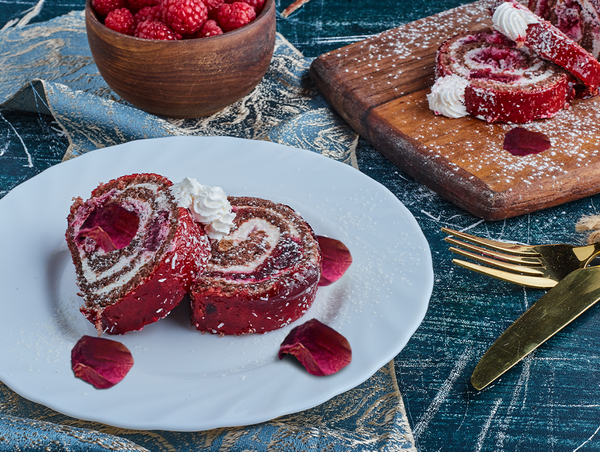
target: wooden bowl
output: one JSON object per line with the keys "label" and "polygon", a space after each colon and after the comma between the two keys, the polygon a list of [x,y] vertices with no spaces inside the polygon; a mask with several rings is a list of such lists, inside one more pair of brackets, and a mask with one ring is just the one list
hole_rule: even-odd
{"label": "wooden bowl", "polygon": [[160,116],[186,118],[210,115],[237,101],[252,91],[261,80],[268,69],[274,49],[276,28],[275,11],[275,0],[266,0],[262,12],[249,24],[239,29],[212,37],[174,41],[146,40],[118,33],[106,27],[99,21],[88,0],[85,13],[88,40],[92,55],[101,75],[112,89],[125,100],[144,111]]}

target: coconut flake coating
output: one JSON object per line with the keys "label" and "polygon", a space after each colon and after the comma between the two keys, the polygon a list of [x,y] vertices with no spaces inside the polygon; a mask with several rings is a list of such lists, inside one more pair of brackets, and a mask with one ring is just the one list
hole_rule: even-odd
{"label": "coconut flake coating", "polygon": [[[134,174],[115,179],[96,188],[88,200],[75,199],[68,217],[67,241],[76,270],[78,287],[85,303],[80,310],[99,331],[111,334],[119,334],[142,329],[144,325],[154,322],[164,317],[181,301],[192,283],[204,269],[210,253],[210,243],[204,232],[193,220],[187,209],[177,207],[169,188],[172,184],[167,178],[154,174]],[[109,204],[115,204],[138,217],[139,224],[135,233],[126,246],[106,252],[94,238],[86,234],[86,222],[94,213],[103,212]]]}
{"label": "coconut flake coating", "polygon": [[597,94],[600,83],[600,64],[596,58],[564,33],[549,22],[542,19],[515,0],[507,0],[505,1],[496,1],[493,8],[495,12],[500,8],[511,9],[524,16],[532,18],[535,22],[529,23],[526,29],[525,35],[518,40],[519,45],[523,45],[532,50],[539,56],[552,62],[569,72],[587,87],[592,95]]}
{"label": "coconut flake coating", "polygon": [[489,122],[525,123],[538,119],[553,117],[561,110],[568,107],[570,101],[573,97],[575,80],[564,70],[538,57],[530,50],[523,47],[519,48],[514,42],[493,29],[485,29],[478,32],[467,32],[454,36],[443,43],[438,50],[436,62],[436,74],[438,78],[458,75],[469,82],[464,91],[465,106],[468,113]]}
{"label": "coconut flake coating", "polygon": [[597,60],[600,56],[600,3],[596,0],[529,0],[528,6],[530,10],[543,19],[548,21],[587,51]]}
{"label": "coconut flake coating", "polygon": [[217,334],[236,335],[251,333],[263,333],[283,327],[301,317],[311,305],[315,297],[321,269],[321,255],[317,240],[310,226],[290,207],[259,198],[243,197],[228,197],[236,215],[232,231],[219,242],[212,245],[212,253],[205,272],[191,288],[191,323],[200,331]]}

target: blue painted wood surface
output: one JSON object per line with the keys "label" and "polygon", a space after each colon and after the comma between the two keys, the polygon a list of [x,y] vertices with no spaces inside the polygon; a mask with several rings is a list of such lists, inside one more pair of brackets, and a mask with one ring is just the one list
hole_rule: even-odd
{"label": "blue painted wood surface", "polygon": [[[445,226],[495,238],[531,243],[580,242],[584,238],[573,230],[581,215],[597,214],[600,195],[551,209],[499,222],[484,222],[450,204],[400,171],[382,157],[362,139],[357,152],[361,170],[390,189],[413,213],[431,244],[436,279],[429,310],[424,322],[406,347],[395,360],[398,380],[419,449],[425,451],[600,451],[600,307],[596,306],[486,390],[477,393],[469,384],[470,374],[484,351],[521,313],[544,293],[493,280],[454,266],[439,228]],[[371,35],[467,2],[453,1],[423,2],[393,1],[361,2],[349,0],[311,0],[287,19],[278,18],[278,30],[306,56],[313,57]],[[16,185],[59,161],[68,144],[50,116],[0,111],[0,197]],[[47,0],[36,21],[44,21],[72,10],[83,9],[83,0]],[[37,2],[2,0],[0,4],[0,28],[9,20],[20,17]],[[290,3],[277,1],[277,9],[280,13]]]}

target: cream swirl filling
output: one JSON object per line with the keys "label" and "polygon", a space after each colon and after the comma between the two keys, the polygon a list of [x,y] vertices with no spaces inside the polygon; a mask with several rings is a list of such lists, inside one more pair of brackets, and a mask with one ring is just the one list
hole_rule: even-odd
{"label": "cream swirl filling", "polygon": [[524,7],[521,8],[512,2],[504,2],[495,10],[492,19],[494,29],[506,36],[515,41],[525,38],[527,30],[529,24],[541,22],[538,17]]}
{"label": "cream swirl filling", "polygon": [[225,193],[222,188],[203,185],[193,178],[186,178],[171,187],[171,191],[175,197],[179,207],[181,207],[189,209],[195,221],[202,224],[209,238],[218,241],[228,234],[233,226],[233,221],[235,217],[230,204]]}
{"label": "cream swirl filling", "polygon": [[[138,273],[144,265],[151,261],[154,253],[143,248],[139,253],[130,251],[123,252],[121,257],[115,265],[101,270],[92,266],[85,251],[80,248],[79,251],[81,258],[83,275],[89,284],[101,283],[102,285],[93,292],[98,295],[103,295],[119,289],[130,282]],[[139,217],[140,221],[137,237],[147,229],[148,225],[152,219],[152,208],[148,202],[141,200],[130,199],[123,204],[129,204]],[[155,207],[159,210],[168,210],[168,198],[162,193],[158,191],[156,186],[151,184],[138,184],[135,188],[147,190],[155,195]],[[169,232],[162,227],[160,235],[164,236]],[[80,224],[75,231],[76,236],[79,231]],[[98,254],[104,254],[104,251],[98,251]]]}
{"label": "cream swirl filling", "polygon": [[208,267],[208,271],[215,272],[226,271],[229,273],[251,273],[255,271],[269,258],[276,247],[281,235],[280,229],[264,219],[260,218],[253,218],[244,222],[233,232],[229,234],[226,240],[230,242],[229,246],[236,248],[245,242],[248,242],[253,234],[260,231],[264,236],[261,246],[263,252],[258,254],[253,254],[252,258],[247,259],[238,265],[229,265],[221,266],[210,260]]}
{"label": "cream swirl filling", "polygon": [[468,115],[465,104],[465,90],[469,83],[466,79],[454,74],[453,75],[445,76],[437,79],[430,92],[427,96],[429,104],[429,108],[439,115],[445,116],[449,118],[459,118]]}

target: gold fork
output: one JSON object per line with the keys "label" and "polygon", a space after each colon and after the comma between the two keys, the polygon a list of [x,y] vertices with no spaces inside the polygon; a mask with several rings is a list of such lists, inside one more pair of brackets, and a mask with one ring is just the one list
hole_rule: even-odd
{"label": "gold fork", "polygon": [[475,236],[446,228],[442,228],[443,232],[453,236],[444,238],[446,242],[456,246],[449,247],[450,251],[488,266],[481,265],[459,259],[453,259],[453,263],[473,271],[505,281],[533,288],[550,288],[574,270],[585,267],[600,253],[600,242],[585,246],[576,246],[564,244],[540,245],[523,245],[496,241]]}

